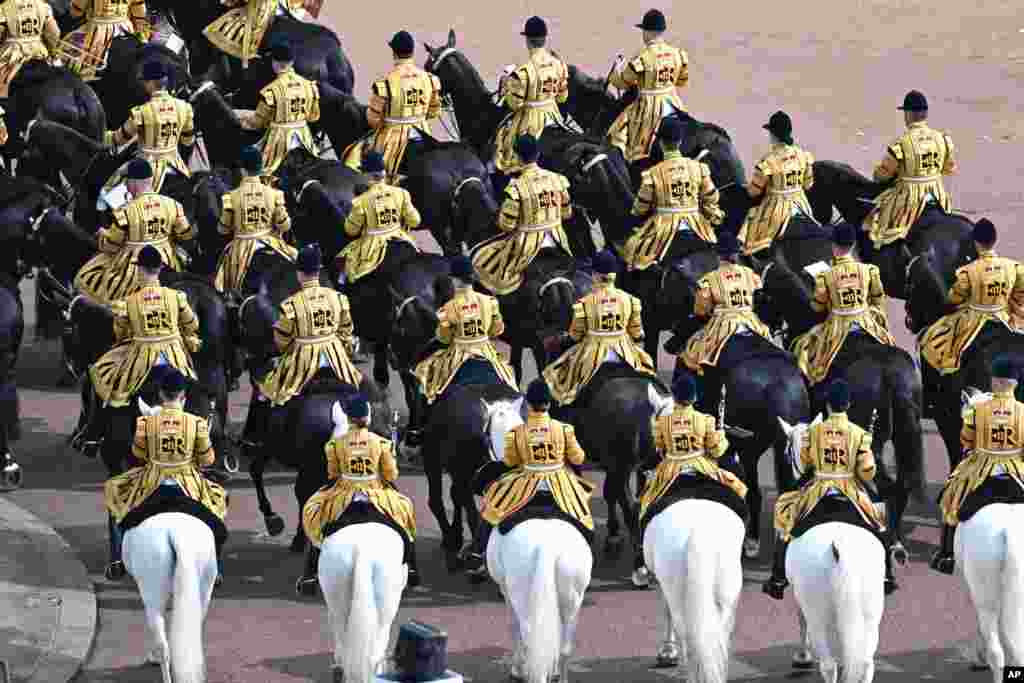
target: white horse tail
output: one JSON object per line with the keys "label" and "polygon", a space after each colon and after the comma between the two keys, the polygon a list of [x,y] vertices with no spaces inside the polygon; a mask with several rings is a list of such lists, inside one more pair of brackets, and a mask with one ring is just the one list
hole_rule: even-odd
{"label": "white horse tail", "polygon": [[[173,528],[169,528],[169,541],[175,555],[173,606],[170,621],[170,657],[174,683],[206,683],[206,672],[203,645],[203,625],[213,583],[209,578],[204,582],[203,575],[211,561],[216,567],[216,559],[205,556],[214,548],[197,543],[193,528]],[[205,582],[208,594],[203,596]]]}
{"label": "white horse tail", "polygon": [[733,618],[728,601],[722,599],[720,582],[725,569],[719,565],[723,557],[719,551],[721,530],[711,525],[694,524],[691,528],[686,555],[686,597],[683,601],[683,609],[670,610],[676,634],[685,639],[687,650],[688,680],[694,683],[726,683],[728,677],[729,655]]}
{"label": "white horse tail", "polygon": [[[357,545],[353,545],[350,581],[351,598],[347,624],[345,628],[335,627],[335,649],[340,655],[340,665],[345,674],[345,680],[355,683],[373,683],[377,663],[374,661],[376,640],[380,627],[378,623],[378,611],[375,606],[373,578],[374,564],[372,557]],[[343,591],[350,588],[343,581],[338,583],[337,589]],[[337,596],[336,604],[345,604],[344,596]]]}
{"label": "white horse tail", "polygon": [[527,683],[547,683],[552,675],[558,671],[561,647],[561,622],[556,570],[557,552],[546,544],[542,543],[537,546],[534,556],[531,591],[528,601],[529,606],[528,617],[525,623],[524,643],[526,647],[526,660],[524,664]]}
{"label": "white horse tail", "polygon": [[835,636],[835,648],[833,652],[840,666],[841,678],[842,683],[858,683],[865,680],[867,664],[864,655],[866,646],[865,639],[867,627],[862,616],[863,607],[861,603],[864,593],[861,581],[853,567],[856,555],[840,536],[832,540],[830,549],[835,565],[831,578],[831,617],[834,621],[830,630]]}
{"label": "white horse tail", "polygon": [[1005,556],[1002,576],[1003,592],[1003,602],[1000,617],[1000,625],[1001,639],[1007,652],[1009,664],[1023,664],[1012,659],[1020,648],[1024,648],[1024,566],[1020,539],[1016,536],[1017,530],[1012,524],[1004,528],[1005,548]]}

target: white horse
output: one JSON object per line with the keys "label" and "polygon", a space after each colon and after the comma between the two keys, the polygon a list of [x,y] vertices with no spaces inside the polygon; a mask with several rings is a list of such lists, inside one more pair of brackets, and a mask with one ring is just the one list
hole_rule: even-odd
{"label": "white horse", "polygon": [[[1024,666],[1024,534],[1024,505],[992,504],[984,507],[968,520],[958,525],[954,545],[957,573],[965,582],[978,619],[978,639],[975,651],[976,665],[991,668],[994,682],[1001,683],[1003,666]],[[991,399],[991,395],[971,388],[962,395],[965,409]]]}
{"label": "white horse", "polygon": [[[193,516],[174,512],[154,515],[123,534],[123,554],[125,567],[136,581],[143,601],[147,626],[154,645],[147,660],[160,665],[164,683],[205,683],[206,677],[203,643],[203,627],[218,572],[214,534],[206,524]],[[173,595],[170,622],[170,639],[167,632],[166,615]]]}
{"label": "white horse", "polygon": [[[397,614],[402,593],[407,583],[408,567],[403,563],[404,541],[394,529],[379,523],[364,523],[347,526],[328,536],[322,544],[318,567],[319,583],[327,606],[335,642],[333,675],[335,683],[372,683],[379,664],[384,661],[392,624]],[[348,418],[336,401],[332,407],[333,439],[348,432]]]}
{"label": "white horse", "polygon": [[[870,683],[873,679],[880,624],[884,607],[884,548],[876,536],[864,528],[840,522],[830,522],[815,526],[790,543],[786,559],[786,568],[801,614],[802,649],[794,656],[794,667],[805,668],[816,657],[825,683]],[[780,419],[781,425],[789,440],[788,455],[795,470],[801,475],[799,449],[809,425],[801,424],[792,426]],[[819,415],[812,424],[820,421]]]}
{"label": "white horse", "polygon": [[667,606],[667,637],[658,653],[659,664],[681,663],[686,670],[688,683],[726,683],[735,615],[743,580],[741,558],[745,527],[740,517],[719,502],[694,499],[675,502],[652,518],[646,529],[643,542],[645,562],[654,573]]}
{"label": "white horse", "polygon": [[[591,577],[593,558],[591,549],[577,529],[562,520],[535,519],[522,522],[506,535],[494,530],[487,545],[487,566],[511,611],[513,640],[512,677],[530,683],[546,683],[557,674],[561,683],[569,682],[569,662],[574,649],[578,614]],[[504,459],[504,437],[509,430],[522,423],[523,397],[513,401],[499,401],[485,405],[493,459],[497,461]]]}

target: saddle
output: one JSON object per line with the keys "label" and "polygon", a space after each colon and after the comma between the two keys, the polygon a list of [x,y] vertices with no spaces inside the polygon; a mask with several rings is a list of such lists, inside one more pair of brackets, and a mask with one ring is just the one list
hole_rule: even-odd
{"label": "saddle", "polygon": [[654,377],[638,372],[631,366],[625,363],[617,363],[603,362],[597,372],[588,384],[579,391],[575,401],[572,405],[577,408],[582,408],[588,406],[592,398],[598,394],[605,384],[616,379],[630,378],[641,379],[649,381],[663,393],[668,394],[670,390],[660,377]]}
{"label": "saddle", "polygon": [[770,358],[787,358],[795,362],[795,359],[791,353],[774,345],[771,341],[753,333],[744,335],[739,334],[732,336],[723,347],[716,367],[721,370],[731,369],[742,363],[753,359]]}
{"label": "saddle", "polygon": [[491,363],[483,359],[473,358],[464,362],[443,392],[437,399],[436,403],[442,402],[455,387],[470,385],[499,385],[504,383],[499,376]]}
{"label": "saddle", "polygon": [[557,505],[552,495],[545,491],[538,491],[527,505],[510,515],[500,522],[497,528],[502,535],[506,535],[520,523],[533,519],[547,519],[564,521],[570,524],[580,532],[588,545],[593,544],[595,532],[587,528],[579,521],[563,512]]}
{"label": "saddle", "polygon": [[831,522],[841,522],[862,528],[872,533],[885,545],[879,530],[870,525],[864,520],[856,506],[843,495],[827,495],[822,498],[806,517],[800,520],[794,527],[791,533],[792,538],[798,538],[815,526]]}
{"label": "saddle", "polygon": [[998,475],[989,478],[980,486],[969,494],[964,500],[959,510],[958,517],[961,523],[969,521],[973,516],[985,506],[993,504],[1019,504],[1024,503],[1024,491],[1010,476]]}
{"label": "saddle", "polygon": [[158,514],[169,513],[182,513],[192,516],[206,524],[213,533],[218,552],[227,540],[228,532],[223,521],[202,504],[189,497],[177,486],[161,485],[140,505],[129,512],[119,525],[122,532],[126,532]]}
{"label": "saddle", "polygon": [[359,524],[376,523],[384,525],[396,531],[403,540],[404,548],[403,563],[408,563],[412,554],[412,541],[405,530],[390,517],[379,510],[373,505],[367,501],[359,500],[354,500],[337,519],[324,525],[322,529],[323,540],[326,540],[329,536],[346,527]]}
{"label": "saddle", "polygon": [[683,475],[678,476],[672,485],[657,501],[650,505],[640,523],[640,536],[642,540],[646,529],[653,518],[673,504],[683,500],[707,500],[722,504],[738,515],[746,527],[749,517],[749,509],[745,501],[741,498],[730,488],[718,482],[701,475]]}

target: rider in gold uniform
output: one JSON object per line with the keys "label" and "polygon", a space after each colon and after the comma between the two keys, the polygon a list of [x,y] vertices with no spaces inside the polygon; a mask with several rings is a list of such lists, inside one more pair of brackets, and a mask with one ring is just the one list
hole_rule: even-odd
{"label": "rider in gold uniform", "polygon": [[397,491],[394,484],[399,474],[393,442],[369,431],[370,406],[365,396],[360,394],[350,401],[346,412],[351,424],[349,431],[340,437],[332,437],[325,445],[327,465],[327,478],[333,482],[322,488],[307,501],[302,510],[302,524],[311,545],[304,580],[316,581],[316,571],[319,549],[324,541],[324,528],[339,519],[351,505],[371,505],[401,528],[406,542],[406,562],[409,567],[409,586],[417,586],[420,582],[414,547],[416,531],[414,508],[411,500]]}
{"label": "rider in gold uniform", "polygon": [[[272,22],[280,0],[222,0],[222,4],[231,8],[205,28],[203,32],[210,44],[229,58],[240,60],[243,69],[247,68],[248,62],[256,57],[262,41]],[[227,77],[226,72],[220,77]],[[215,76],[214,81],[220,81]]]}
{"label": "rider in gold uniform", "polygon": [[863,228],[876,249],[902,238],[906,238],[930,201],[946,212],[951,211],[952,201],[943,184],[942,176],[957,173],[953,141],[948,134],[931,128],[927,125],[928,105],[925,96],[916,90],[907,93],[902,108],[908,131],[887,147],[886,154],[875,169],[873,176],[875,181],[896,183],[877,197],[877,206],[865,218]]}
{"label": "rider in gold uniform", "polygon": [[7,98],[10,84],[14,79],[23,64],[30,60],[42,60],[50,63],[60,40],[60,31],[53,15],[53,8],[44,0],[7,0],[0,5],[0,98]]}
{"label": "rider in gold uniform", "polygon": [[184,213],[182,205],[173,199],[158,194],[152,189],[153,169],[146,159],[134,159],[129,163],[125,173],[129,193],[134,197],[129,203],[113,212],[112,225],[99,231],[98,240],[100,252],[80,269],[74,280],[76,290],[97,302],[104,304],[124,298],[138,290],[141,284],[137,275],[136,260],[142,248],[150,244],[158,250],[164,263],[174,271],[182,271],[182,266],[175,248],[180,244],[193,239],[194,232]]}
{"label": "rider in gold uniform", "polygon": [[241,290],[254,253],[260,248],[268,247],[290,261],[295,261],[298,251],[284,241],[284,235],[289,231],[291,223],[285,203],[283,192],[263,184],[260,178],[263,162],[260,151],[252,147],[242,149],[240,157],[242,181],[238,188],[222,196],[222,207],[218,230],[223,235],[231,237],[231,241],[224,250],[220,259],[214,282],[216,289],[221,292],[237,292]]}
{"label": "rider in gold uniform", "polygon": [[806,476],[813,476],[797,490],[780,494],[776,504],[774,525],[778,533],[771,577],[763,585],[764,592],[778,600],[783,599],[784,590],[789,584],[786,577],[785,556],[792,532],[801,520],[808,516],[821,501],[829,496],[841,496],[854,505],[866,525],[876,530],[885,547],[885,593],[889,594],[897,588],[892,572],[890,554],[881,534],[885,531],[885,521],[867,494],[865,484],[874,480],[877,467],[871,447],[873,436],[849,420],[846,413],[851,403],[849,387],[843,380],[835,380],[829,385],[827,402],[830,412],[824,421],[809,426],[800,447],[800,464]]}
{"label": "rider in gold uniform", "polygon": [[86,81],[98,80],[98,69],[106,64],[108,51],[114,38],[123,35],[135,34],[142,42],[148,42],[152,29],[148,21],[145,0],[72,0],[70,14],[73,19],[85,18],[85,25],[65,35],[59,48],[66,67]]}
{"label": "rider in gold uniform", "polygon": [[367,138],[351,146],[343,156],[346,164],[357,169],[360,161],[370,149],[382,154],[389,182],[398,183],[399,171],[410,150],[421,143],[424,135],[429,135],[428,122],[439,118],[441,109],[441,86],[438,78],[413,64],[414,39],[407,31],[400,31],[394,35],[389,44],[393,52],[394,68],[383,78],[372,83],[366,117],[372,132]]}
{"label": "rider in gold uniform", "polygon": [[442,306],[438,312],[436,339],[443,346],[417,365],[414,372],[420,387],[417,410],[413,410],[408,428],[408,443],[415,444],[426,421],[426,414],[430,407],[447,389],[467,361],[482,361],[489,364],[498,378],[513,389],[517,389],[513,370],[498,353],[492,342],[504,332],[504,322],[496,298],[473,290],[474,269],[468,257],[456,256],[451,261],[451,276],[455,290],[454,297]]}
{"label": "rider in gold uniform", "polygon": [[631,214],[644,222],[627,237],[624,245],[619,251],[630,270],[644,270],[667,258],[671,263],[677,238],[686,236],[710,243],[717,242],[715,228],[724,220],[724,213],[719,207],[719,194],[712,181],[709,168],[706,164],[683,157],[678,148],[682,140],[682,126],[675,118],[663,119],[658,135],[664,160],[642,172],[640,185]]}
{"label": "rider in gold uniform", "polygon": [[[132,108],[130,115],[121,128],[115,131],[106,131],[105,142],[109,145],[123,146],[137,137],[139,142],[139,156],[149,161],[154,169],[153,191],[160,192],[167,173],[177,173],[185,177],[190,177],[190,171],[184,159],[191,157],[194,141],[194,119],[193,108],[189,103],[174,97],[167,92],[167,72],[160,62],[147,62],[142,69],[143,88],[150,97],[148,103]],[[108,187],[117,183],[115,179]]]}
{"label": "rider in gold uniform", "polygon": [[642,23],[635,26],[643,31],[644,48],[626,64],[619,58],[609,81],[610,85],[623,90],[636,88],[639,96],[618,117],[609,130],[608,135],[609,142],[622,150],[628,164],[632,164],[648,157],[662,118],[686,110],[676,90],[689,83],[688,58],[686,52],[665,42],[663,36],[668,24],[662,12],[653,9],[644,14]]}
{"label": "rider in gold uniform", "polygon": [[978,256],[976,260],[956,270],[956,279],[947,296],[948,303],[959,307],[956,311],[941,318],[925,331],[920,342],[924,379],[937,389],[938,375],[949,375],[959,371],[963,356],[988,322],[1019,328],[1024,311],[1024,266],[1015,260],[997,255],[994,250],[997,234],[994,225],[987,219],[980,219],[972,231]]}
{"label": "rider in gold uniform", "polygon": [[644,338],[640,300],[615,286],[616,257],[609,250],[602,250],[594,259],[595,274],[592,292],[580,298],[573,308],[573,315],[568,332],[563,334],[563,339],[575,343],[542,372],[554,400],[564,405],[573,403],[605,362],[625,363],[641,374],[656,376],[655,362],[641,346]]}
{"label": "rider in gold uniform", "polygon": [[960,521],[959,514],[966,499],[990,478],[1000,478],[1012,483],[1011,488],[1019,489],[1018,494],[1024,494],[1024,440],[1024,404],[1014,398],[1020,371],[1007,358],[998,358],[993,362],[991,375],[992,395],[991,400],[969,407],[965,410],[960,438],[965,457],[949,476],[940,497],[939,505],[943,515],[941,547],[932,558],[930,566],[941,573],[954,574],[954,544],[956,527]]}
{"label": "rider in gold uniform", "polygon": [[537,16],[528,19],[523,30],[530,59],[502,79],[499,89],[500,95],[499,106],[505,105],[513,113],[499,127],[495,140],[494,165],[499,173],[508,176],[520,170],[521,165],[531,163],[522,159],[515,147],[519,138],[525,134],[539,139],[545,127],[552,125],[562,125],[563,121],[558,105],[568,100],[568,66],[545,48],[548,32],[545,21]]}
{"label": "rider in gold uniform", "polygon": [[491,528],[530,504],[538,494],[546,493],[563,513],[576,520],[585,528],[592,531],[594,527],[589,501],[594,488],[593,484],[577,474],[568,470],[566,465],[580,466],[586,457],[577,440],[573,426],[553,419],[548,413],[552,398],[546,383],[541,378],[530,383],[526,395],[528,413],[526,421],[505,434],[503,464],[514,469],[490,484],[484,493],[477,552],[481,560],[485,553]]}
{"label": "rider in gold uniform", "polygon": [[813,186],[813,156],[794,144],[791,119],[785,112],[779,111],[771,116],[769,122],[763,126],[770,134],[771,150],[756,166],[747,190],[751,198],[758,203],[750,209],[738,236],[744,247],[744,254],[749,255],[770,248],[773,241],[782,237],[792,217],[799,213],[812,222],[816,222],[805,192]]}
{"label": "rider in gold uniform", "polygon": [[[674,406],[670,414],[652,417],[652,433],[655,449],[661,458],[652,477],[648,480],[640,499],[639,520],[643,521],[651,507],[670,490],[680,477],[703,477],[719,483],[733,490],[741,499],[745,499],[747,487],[736,474],[720,466],[719,460],[727,451],[729,444],[724,432],[716,426],[716,419],[695,409],[697,390],[696,381],[690,373],[677,375],[672,387]],[[646,576],[642,547],[638,547],[634,566],[641,584]]]}
{"label": "rider in gold uniform", "polygon": [[498,220],[498,227],[506,236],[486,243],[475,250],[472,261],[483,285],[498,297],[508,295],[518,290],[523,280],[523,274],[542,247],[557,247],[572,255],[568,239],[561,222],[571,217],[572,207],[569,192],[569,181],[562,175],[540,168],[537,164],[539,151],[536,138],[530,135],[522,135],[516,142],[516,152],[525,164],[517,177],[513,178],[504,190],[504,196]]}
{"label": "rider in gold uniform", "polygon": [[762,288],[761,277],[749,268],[737,263],[740,245],[736,237],[729,233],[724,233],[718,237],[718,251],[722,262],[719,268],[699,280],[693,314],[698,318],[705,318],[709,321],[688,340],[685,350],[679,355],[677,367],[683,365],[702,378],[703,395],[701,403],[706,412],[717,411],[723,377],[717,367],[722,351],[734,334],[756,334],[770,340],[770,331],[754,311],[755,293]]}
{"label": "rider in gold uniform", "polygon": [[127,407],[129,399],[140,390],[155,366],[170,365],[192,379],[196,378],[190,354],[198,351],[202,343],[198,336],[199,324],[184,292],[159,285],[159,274],[163,264],[159,250],[148,244],[140,250],[137,259],[137,270],[141,288],[123,300],[111,303],[115,345],[89,368],[89,378],[99,403],[90,412],[90,421],[81,438],[87,450],[97,446],[105,433],[109,417],[108,408]]}
{"label": "rider in gold uniform", "polygon": [[293,57],[291,47],[286,43],[277,43],[271,49],[272,68],[277,78],[261,90],[259,104],[254,112],[239,112],[239,119],[245,129],[267,131],[260,142],[263,152],[263,163],[266,174],[274,174],[291,149],[302,147],[315,157],[317,150],[308,124],[320,120],[319,88],[317,84],[298,75],[293,68]]}
{"label": "rider in gold uniform", "polygon": [[897,345],[889,331],[885,309],[886,298],[877,266],[859,263],[851,254],[856,238],[855,227],[844,222],[835,228],[832,268],[816,276],[814,293],[811,305],[814,311],[829,313],[826,320],[795,340],[793,348],[800,368],[813,386],[822,383],[828,375],[834,360],[851,332],[867,334],[883,345]]}
{"label": "rider in gold uniform", "polygon": [[186,496],[202,504],[223,521],[227,507],[227,494],[222,486],[206,478],[200,468],[212,465],[215,458],[207,420],[184,411],[186,378],[175,369],[169,369],[163,377],[159,390],[161,409],[157,414],[137,417],[132,453],[143,464],[107,480],[104,491],[105,505],[110,514],[111,561],[106,570],[107,579],[122,579],[126,572],[121,559],[121,524],[132,510],[140,506],[157,490],[173,482]]}
{"label": "rider in gold uniform", "polygon": [[388,246],[392,240],[403,240],[418,251],[414,240],[409,232],[420,225],[421,218],[407,190],[388,184],[385,180],[385,164],[382,154],[370,150],[363,158],[362,170],[369,180],[369,188],[355,199],[344,226],[345,234],[354,239],[340,251],[336,259],[345,261],[343,270],[347,282],[351,283],[372,273],[384,260]]}

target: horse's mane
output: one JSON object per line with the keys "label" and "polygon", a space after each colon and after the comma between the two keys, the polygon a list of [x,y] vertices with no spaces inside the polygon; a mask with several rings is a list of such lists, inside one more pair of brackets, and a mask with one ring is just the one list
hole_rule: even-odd
{"label": "horse's mane", "polygon": [[877,188],[878,183],[868,178],[847,163],[828,160],[820,160],[815,162],[815,171],[825,171],[830,173],[837,177],[842,177],[843,181],[856,186],[861,191],[865,193],[869,193]]}
{"label": "horse's mane", "polygon": [[188,271],[175,271],[168,269],[161,271],[161,279],[164,283],[164,286],[185,285],[194,286],[205,290],[213,295],[220,297],[221,295],[207,278]]}
{"label": "horse's mane", "polygon": [[831,243],[833,232],[832,226],[818,224],[809,220],[791,220],[788,225],[785,232],[779,241],[792,241],[816,239],[820,239],[827,240]]}
{"label": "horse's mane", "polygon": [[732,141],[731,137],[727,131],[719,125],[714,123],[701,121],[695,118],[687,112],[680,111],[675,115],[684,125],[703,128],[709,131],[721,136],[726,140],[731,143]]}
{"label": "horse's mane", "polygon": [[36,87],[57,77],[73,77],[72,73],[63,67],[55,67],[42,60],[30,60],[23,65],[13,80],[10,86],[10,92],[16,92],[20,89]]}

